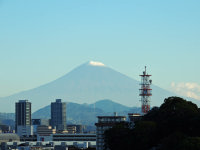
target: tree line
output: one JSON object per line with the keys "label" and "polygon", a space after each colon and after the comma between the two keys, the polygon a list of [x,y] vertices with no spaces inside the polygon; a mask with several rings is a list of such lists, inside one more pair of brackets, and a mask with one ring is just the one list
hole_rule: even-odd
{"label": "tree line", "polygon": [[122,122],[117,124],[112,128],[106,131],[104,135],[105,135],[105,146],[104,144],[105,149],[109,148],[111,150],[172,150],[200,150],[200,110],[197,105],[191,102],[179,97],[170,97],[165,99],[163,104],[159,107],[154,107],[145,115],[140,120],[136,122],[133,128],[131,128],[131,124],[127,122]]}

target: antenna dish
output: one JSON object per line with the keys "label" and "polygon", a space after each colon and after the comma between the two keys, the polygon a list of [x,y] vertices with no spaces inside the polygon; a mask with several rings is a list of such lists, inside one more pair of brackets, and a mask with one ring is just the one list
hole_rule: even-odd
{"label": "antenna dish", "polygon": [[150,84],[152,84],[152,80],[149,80]]}

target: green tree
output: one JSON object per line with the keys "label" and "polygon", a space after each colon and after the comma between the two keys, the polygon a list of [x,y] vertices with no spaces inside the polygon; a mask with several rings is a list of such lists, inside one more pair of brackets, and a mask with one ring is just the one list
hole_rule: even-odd
{"label": "green tree", "polygon": [[147,115],[145,115],[143,119],[145,120],[149,120],[154,121],[157,123],[157,132],[159,132],[160,137],[165,137],[175,132],[182,132],[188,135],[194,136],[197,132],[199,136],[200,131],[195,124],[195,123],[200,124],[200,112],[197,106],[197,105],[178,97],[170,97],[166,99],[165,99],[163,104],[161,105],[159,109],[154,110],[150,111]]}
{"label": "green tree", "polygon": [[122,124],[116,126],[106,132],[105,135],[106,142],[105,146],[110,148],[112,150],[124,149],[129,150],[129,149],[140,150],[148,150],[152,148],[163,150],[183,150],[190,149],[194,150],[199,149],[200,141],[200,110],[197,105],[183,99],[179,97],[170,97],[165,99],[163,104],[159,107],[155,107],[144,116],[142,118],[140,122],[136,122],[134,129],[130,129],[128,125]]}
{"label": "green tree", "polygon": [[129,150],[133,150],[131,149],[133,141],[132,139],[133,139],[132,135],[132,131],[129,127],[129,123],[123,122],[122,122],[117,124],[112,128],[110,129],[105,131],[105,134],[104,132],[105,137],[104,142],[105,140],[105,146],[104,144],[105,149],[109,148],[111,150],[120,150],[124,149]]}
{"label": "green tree", "polygon": [[133,128],[133,132],[132,136],[134,137],[133,141],[134,139],[134,148],[138,150],[148,149],[150,147],[156,146],[155,145],[157,141],[156,138],[157,140],[156,133],[156,126],[157,126],[155,122],[151,121],[141,121],[136,124],[134,130]]}

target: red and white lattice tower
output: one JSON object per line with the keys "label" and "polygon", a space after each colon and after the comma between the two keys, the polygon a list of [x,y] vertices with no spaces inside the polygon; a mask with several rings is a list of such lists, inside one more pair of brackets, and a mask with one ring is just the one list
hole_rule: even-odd
{"label": "red and white lattice tower", "polygon": [[141,84],[140,84],[141,86],[140,93],[142,105],[142,113],[145,114],[150,110],[150,96],[152,96],[152,90],[150,86],[151,86],[152,82],[152,80],[150,80],[150,76],[152,75],[148,75],[146,71],[146,65],[145,68],[145,72],[144,70],[143,75],[139,75],[141,76]]}

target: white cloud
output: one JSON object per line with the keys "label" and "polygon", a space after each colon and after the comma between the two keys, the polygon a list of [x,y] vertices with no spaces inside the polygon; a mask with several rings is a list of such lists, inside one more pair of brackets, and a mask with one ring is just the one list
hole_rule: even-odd
{"label": "white cloud", "polygon": [[173,91],[174,92],[179,95],[188,96],[186,97],[194,98],[200,100],[200,85],[196,83],[190,82],[184,82],[178,83],[172,82],[171,85],[171,87]]}
{"label": "white cloud", "polygon": [[100,62],[91,61],[90,60],[89,65],[96,66],[102,66],[100,67],[105,66],[104,64]]}

